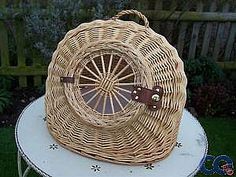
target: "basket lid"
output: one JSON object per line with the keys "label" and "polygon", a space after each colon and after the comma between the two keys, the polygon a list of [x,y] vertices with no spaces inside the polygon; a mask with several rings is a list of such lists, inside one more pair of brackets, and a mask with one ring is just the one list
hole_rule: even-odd
{"label": "basket lid", "polygon": [[[98,159],[116,163],[129,164],[140,164],[162,159],[169,154],[175,143],[179,124],[186,98],[186,77],[184,73],[182,60],[178,56],[176,50],[168,43],[164,37],[156,33],[150,28],[147,18],[136,10],[127,10],[119,13],[111,19],[107,20],[96,20],[92,22],[82,24],[76,28],[68,32],[65,37],[59,44],[53,55],[52,60],[48,68],[48,75],[46,83],[46,95],[45,99],[48,128],[53,137],[65,147],[73,151],[83,155]],[[137,14],[144,22],[144,27],[134,22],[118,20],[118,18],[126,14]]]}

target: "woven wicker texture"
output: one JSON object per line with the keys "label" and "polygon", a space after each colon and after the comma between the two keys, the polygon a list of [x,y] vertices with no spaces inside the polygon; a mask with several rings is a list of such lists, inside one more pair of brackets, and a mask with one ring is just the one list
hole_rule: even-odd
{"label": "woven wicker texture", "polygon": [[[154,32],[149,26],[148,20],[140,12],[133,10],[127,10],[119,13],[111,19],[107,20],[98,20],[80,25],[66,34],[64,39],[59,43],[48,69],[48,77],[46,83],[46,95],[45,100],[48,128],[53,137],[64,147],[82,155],[97,159],[116,163],[138,165],[163,159],[169,154],[175,145],[179,126],[186,99],[186,78],[183,67],[183,62],[179,57],[175,48],[170,45],[164,37]],[[138,86],[151,89],[155,86],[159,86],[163,88],[163,95],[161,99],[161,108],[155,111],[149,110],[145,104],[132,100],[131,96],[134,86]],[[126,14],[138,15],[144,22],[144,26],[131,21],[124,21],[117,19]],[[74,83],[65,83],[61,82],[61,77],[74,77]]]}

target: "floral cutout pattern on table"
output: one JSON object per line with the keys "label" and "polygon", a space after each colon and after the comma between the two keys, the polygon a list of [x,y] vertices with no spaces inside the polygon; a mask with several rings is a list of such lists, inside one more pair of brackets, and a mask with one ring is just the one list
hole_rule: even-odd
{"label": "floral cutout pattern on table", "polygon": [[177,141],[175,146],[179,148],[183,146],[182,143],[178,142]]}
{"label": "floral cutout pattern on table", "polygon": [[95,172],[100,172],[101,167],[97,165],[92,165],[91,170],[93,170]]}
{"label": "floral cutout pattern on table", "polygon": [[49,149],[56,150],[54,149],[58,149],[58,145],[56,144],[51,144],[50,146],[49,144]]}
{"label": "floral cutout pattern on table", "polygon": [[150,163],[151,164],[148,164],[144,165],[145,168],[151,170],[154,168],[154,165]]}

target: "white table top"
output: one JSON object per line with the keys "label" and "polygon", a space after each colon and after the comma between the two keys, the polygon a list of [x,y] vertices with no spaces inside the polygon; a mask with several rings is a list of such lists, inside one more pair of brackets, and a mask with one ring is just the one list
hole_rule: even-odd
{"label": "white table top", "polygon": [[142,166],[130,166],[113,164],[92,159],[79,155],[61,147],[50,135],[46,126],[44,103],[44,97],[41,97],[25,108],[18,120],[16,127],[16,140],[19,151],[26,162],[31,166],[39,173],[44,176],[61,177],[139,177],[155,177],[159,176],[164,177],[177,177],[194,176],[199,169],[207,153],[208,144],[206,135],[203,129],[199,123],[190,113],[185,110],[182,118],[179,132],[176,146],[167,158],[159,162]]}

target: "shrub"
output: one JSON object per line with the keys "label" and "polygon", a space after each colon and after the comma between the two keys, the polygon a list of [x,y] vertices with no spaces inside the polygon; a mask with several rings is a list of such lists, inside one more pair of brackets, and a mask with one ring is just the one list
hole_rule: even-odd
{"label": "shrub", "polygon": [[11,104],[11,94],[9,90],[11,89],[12,82],[13,78],[10,76],[0,76],[0,114],[3,113],[3,112],[5,109],[6,108]]}
{"label": "shrub", "polygon": [[53,0],[49,2],[45,10],[38,6],[28,6],[28,12],[24,17],[26,25],[26,35],[25,35],[29,42],[30,47],[33,42],[33,48],[37,50],[47,61],[51,58],[52,54],[56,47],[58,42],[63,38],[67,31],[77,26],[81,23],[90,21],[97,18],[104,18],[109,14],[106,12],[111,12],[111,9],[120,9],[124,7],[128,0],[119,1],[117,0],[66,0]]}
{"label": "shrub", "polygon": [[227,104],[229,101],[230,96],[227,89],[224,85],[218,84],[214,84],[210,85],[207,85],[201,86],[193,90],[192,104],[193,106],[196,110],[199,115],[210,115],[212,116],[217,114],[221,114],[225,112],[226,110]]}
{"label": "shrub", "polygon": [[187,107],[194,107],[199,116],[204,115],[204,116],[209,115],[211,116],[216,115],[231,115],[235,114],[236,104],[236,100],[234,91],[236,87],[225,77],[224,73],[220,67],[212,60],[208,58],[201,57],[196,59],[192,59],[185,61],[185,71],[188,79],[187,94],[188,94]]}
{"label": "shrub", "polygon": [[45,93],[46,88],[45,84],[42,85],[37,87],[37,91],[40,95],[44,95]]}
{"label": "shrub", "polygon": [[185,70],[188,80],[188,87],[192,89],[192,88],[205,85],[205,84],[222,82],[224,79],[224,74],[221,68],[215,63],[213,59],[208,58],[204,57],[198,57],[200,58],[185,60]]}
{"label": "shrub", "polygon": [[4,89],[7,90],[11,89],[11,87],[13,79],[11,76],[0,76],[0,89]]}
{"label": "shrub", "polygon": [[4,89],[0,89],[0,114],[3,113],[3,112],[5,109],[6,108],[11,104],[11,93],[8,91]]}

